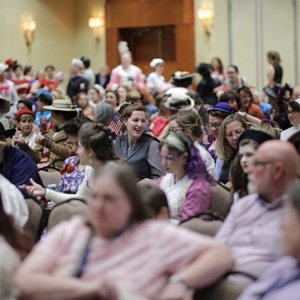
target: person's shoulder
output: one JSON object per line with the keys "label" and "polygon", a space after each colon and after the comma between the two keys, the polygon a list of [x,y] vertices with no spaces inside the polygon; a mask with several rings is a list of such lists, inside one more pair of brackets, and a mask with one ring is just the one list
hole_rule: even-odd
{"label": "person's shoulder", "polygon": [[255,192],[254,194],[250,194],[240,199],[237,203],[233,205],[231,209],[234,210],[244,211],[248,211],[251,207],[257,203],[257,200],[258,196]]}

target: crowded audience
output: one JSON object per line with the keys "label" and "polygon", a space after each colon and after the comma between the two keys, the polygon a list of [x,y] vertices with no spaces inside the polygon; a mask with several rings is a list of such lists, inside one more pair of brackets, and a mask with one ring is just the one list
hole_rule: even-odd
{"label": "crowded audience", "polygon": [[[169,62],[161,57],[155,57],[147,62],[147,68],[135,63],[135,55],[130,51],[127,42],[121,41],[118,48],[120,63],[116,66],[94,66],[90,58],[83,56],[71,60],[69,78],[50,62],[45,67],[32,66],[14,59],[8,59],[0,65],[0,253],[5,259],[0,259],[0,299],[45,299],[164,300],[187,299],[193,293],[214,291],[226,295],[223,299],[297,299],[299,284],[299,234],[295,229],[300,224],[299,197],[299,166],[300,98],[299,87],[292,88],[289,84],[282,85],[284,73],[280,55],[277,51],[268,51],[267,58],[269,65],[267,86],[261,91],[246,79],[247,71],[234,64],[226,66],[220,57],[213,57],[210,62],[200,62],[195,68],[194,72],[174,69],[168,79],[166,68]],[[183,224],[194,219],[200,220],[208,228],[218,221],[217,233],[212,237],[204,229],[182,228]],[[49,220],[59,211],[60,216],[55,226],[49,225]],[[227,205],[226,211],[221,218],[218,209]],[[233,296],[228,286],[234,286],[237,293]],[[208,299],[222,299],[216,296]]]}

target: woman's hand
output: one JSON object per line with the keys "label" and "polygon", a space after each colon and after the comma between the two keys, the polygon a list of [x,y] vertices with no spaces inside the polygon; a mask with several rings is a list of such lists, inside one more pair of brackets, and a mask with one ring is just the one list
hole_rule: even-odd
{"label": "woman's hand", "polygon": [[40,185],[35,182],[32,178],[30,178],[31,186],[28,186],[24,184],[18,187],[25,190],[26,190],[27,193],[32,196],[37,197],[44,197],[46,192],[46,189]]}
{"label": "woman's hand", "polygon": [[169,283],[164,289],[161,295],[160,294],[159,300],[192,300],[193,298],[193,290],[187,288],[185,284],[179,283]]}

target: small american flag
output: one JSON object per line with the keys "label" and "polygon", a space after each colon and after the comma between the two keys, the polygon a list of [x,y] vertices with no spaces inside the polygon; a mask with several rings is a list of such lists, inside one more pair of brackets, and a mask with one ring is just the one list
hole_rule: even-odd
{"label": "small american flag", "polygon": [[118,135],[122,127],[123,123],[121,120],[121,116],[117,111],[114,115],[112,120],[108,126],[109,129],[117,135]]}

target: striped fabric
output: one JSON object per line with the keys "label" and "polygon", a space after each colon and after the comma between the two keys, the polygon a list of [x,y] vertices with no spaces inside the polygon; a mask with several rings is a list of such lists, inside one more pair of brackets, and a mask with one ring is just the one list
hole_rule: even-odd
{"label": "striped fabric", "polygon": [[[143,223],[128,230],[120,236],[112,240],[106,240],[97,236],[92,238],[88,260],[83,273],[82,280],[92,280],[96,278],[102,278],[111,279],[121,290],[151,299],[157,299],[167,281],[169,275],[176,272],[192,261],[215,242],[210,238],[199,235],[174,226],[167,222],[152,220]],[[43,241],[37,245],[24,264],[25,268],[39,272],[51,274],[61,277],[69,277],[73,274],[90,232],[88,228],[80,217],[74,217],[71,221],[62,223],[51,231]]]}

